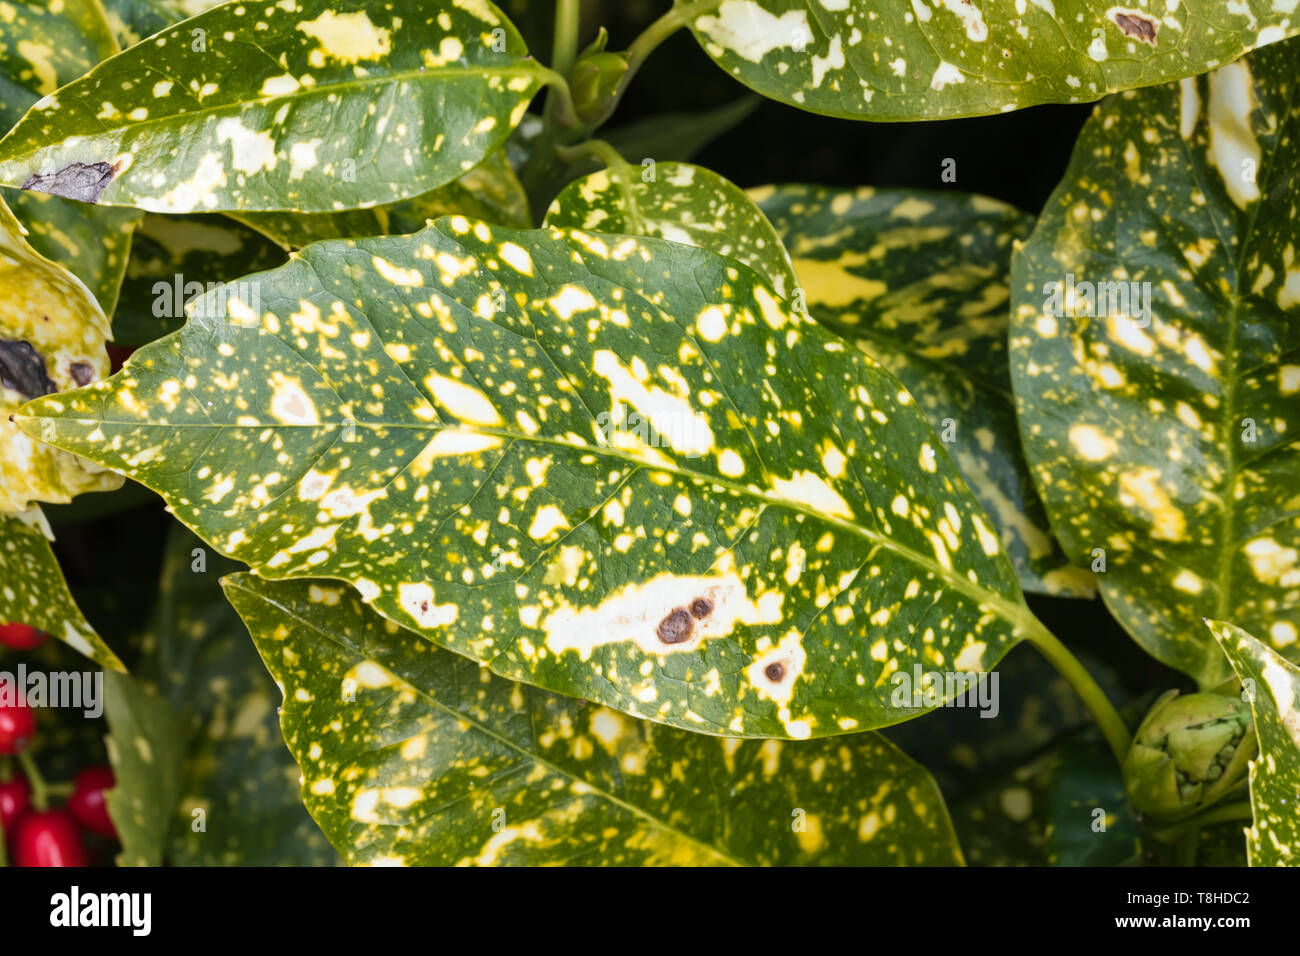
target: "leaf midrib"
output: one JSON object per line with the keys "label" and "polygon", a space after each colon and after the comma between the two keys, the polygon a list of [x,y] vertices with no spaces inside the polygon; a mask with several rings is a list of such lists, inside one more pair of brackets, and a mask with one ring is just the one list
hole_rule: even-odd
{"label": "leaf midrib", "polygon": [[[613,804],[684,840],[702,847],[714,856],[733,866],[752,866],[665,822],[648,811],[610,793],[503,736],[470,715],[441,702],[405,678],[372,658],[357,654],[354,648],[273,598],[242,586],[238,580],[227,579],[226,588],[235,588],[266,604],[271,606],[362,660],[372,662],[399,680],[429,706],[460,722],[470,725],[478,732],[535,763],[572,782],[579,782],[591,792]],[[450,655],[452,652],[439,649],[437,653]]]}

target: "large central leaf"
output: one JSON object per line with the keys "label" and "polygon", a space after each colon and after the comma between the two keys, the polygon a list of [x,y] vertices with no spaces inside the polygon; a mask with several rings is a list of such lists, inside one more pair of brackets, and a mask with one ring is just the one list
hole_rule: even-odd
{"label": "large central leaf", "polygon": [[114,57],[39,102],[0,144],[0,183],[72,198],[170,213],[239,209],[326,211],[386,203],[422,193],[459,177],[504,142],[540,85],[541,72],[511,24],[486,0],[394,0],[381,6],[354,0],[306,0],[276,4],[227,3],[168,29]]}
{"label": "large central leaf", "polygon": [[1088,102],[1113,91],[1153,84],[1199,73],[1262,45],[1293,35],[1300,27],[1294,0],[1190,0],[1116,5],[1104,0],[841,0],[718,0],[682,4],[679,12],[710,56],[738,79],[766,95],[815,112],[877,120],[905,120],[989,114],[1047,102]]}
{"label": "large central leaf", "polygon": [[942,798],[930,774],[877,734],[803,743],[721,740],[632,720],[611,711],[493,677],[474,663],[414,640],[336,586],[314,581],[271,583],[242,573],[222,581],[285,695],[281,716],[285,739],[302,767],[303,799],[323,830],[351,863],[372,865],[523,864],[675,865],[786,864],[953,865],[962,860]]}
{"label": "large central leaf", "polygon": [[112,383],[26,405],[22,426],[134,477],[163,494],[178,516],[217,547],[271,577],[323,576],[349,580],[380,613],[507,676],[689,729],[739,736],[821,736],[897,722],[936,704],[935,697],[899,700],[891,675],[988,669],[1033,624],[995,534],[910,396],[887,370],[780,301],[748,267],[700,249],[654,239],[498,228],[452,216],[413,236],[316,243],[281,268],[206,297],[182,332],[142,349]]}
{"label": "large central leaf", "polygon": [[1025,449],[1053,525],[1073,561],[1107,563],[1096,580],[1116,617],[1152,655],[1211,687],[1232,675],[1229,665],[1199,619],[1228,619],[1269,639],[1286,657],[1300,654],[1300,326],[1300,178],[1300,111],[1300,41],[1288,41],[1195,80],[1124,95],[1104,104],[1084,128],[1065,179],[1052,196],[1031,238],[1013,261],[1012,370]]}

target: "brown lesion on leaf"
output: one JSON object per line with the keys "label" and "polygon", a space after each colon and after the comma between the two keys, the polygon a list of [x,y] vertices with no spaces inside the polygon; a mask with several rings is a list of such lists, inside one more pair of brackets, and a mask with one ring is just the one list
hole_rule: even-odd
{"label": "brown lesion on leaf", "polygon": [[690,639],[694,630],[694,624],[691,613],[684,608],[679,607],[674,609],[662,619],[656,629],[657,636],[662,643],[670,645],[684,643]]}
{"label": "brown lesion on leaf", "polygon": [[33,174],[22,184],[21,189],[42,192],[81,202],[96,203],[99,196],[120,170],[120,165],[101,162],[89,164],[74,162],[54,172]]}
{"label": "brown lesion on leaf", "polygon": [[91,383],[95,378],[95,371],[92,365],[86,362],[77,362],[69,364],[69,375],[78,386],[85,386]]}
{"label": "brown lesion on leaf", "polygon": [[1112,15],[1114,22],[1125,35],[1149,44],[1155,47],[1160,24],[1156,19],[1146,14],[1136,11],[1114,11]]}
{"label": "brown lesion on leaf", "polygon": [[56,392],[57,388],[47,373],[44,357],[28,341],[6,340],[0,339],[0,385],[17,392],[29,400]]}
{"label": "brown lesion on leaf", "polygon": [[784,663],[780,661],[767,664],[763,672],[765,677],[774,684],[778,684],[784,679],[786,671]]}
{"label": "brown lesion on leaf", "polygon": [[714,604],[710,599],[703,597],[698,597],[690,604],[690,612],[693,617],[697,619],[703,619],[709,616],[712,612],[714,608]]}

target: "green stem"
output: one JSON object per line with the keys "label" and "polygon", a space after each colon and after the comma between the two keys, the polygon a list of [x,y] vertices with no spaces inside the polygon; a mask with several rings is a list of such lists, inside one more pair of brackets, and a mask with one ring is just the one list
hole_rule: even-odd
{"label": "green stem", "polygon": [[33,806],[39,811],[44,811],[48,809],[49,788],[46,782],[29,750],[23,750],[18,755],[19,762],[31,788],[31,798]]}
{"label": "green stem", "polygon": [[562,75],[568,75],[577,57],[580,29],[580,8],[581,0],[557,0],[551,67]]}
{"label": "green stem", "polygon": [[1122,766],[1131,744],[1131,736],[1125,723],[1096,682],[1074,655],[1031,613],[1026,610],[1027,619],[1023,622],[1028,632],[1026,636],[1072,687],[1092,714],[1117,760]]}
{"label": "green stem", "polygon": [[1176,824],[1153,831],[1153,836],[1162,842],[1173,842],[1189,833],[1194,834],[1204,827],[1216,823],[1253,818],[1253,811],[1249,800],[1235,803],[1218,805]]}
{"label": "green stem", "polygon": [[1179,865],[1186,867],[1195,867],[1200,837],[1199,831],[1194,830],[1186,834],[1179,843],[1178,850],[1178,857]]}

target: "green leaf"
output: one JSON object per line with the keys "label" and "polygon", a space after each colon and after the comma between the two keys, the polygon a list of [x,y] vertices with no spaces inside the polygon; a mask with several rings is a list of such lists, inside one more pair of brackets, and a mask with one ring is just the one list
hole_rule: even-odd
{"label": "green leaf", "polygon": [[396,0],[382,7],[355,0],[303,0],[295,4],[249,6],[233,0],[171,28],[105,62],[37,104],[0,144],[0,182],[72,198],[168,213],[231,210],[330,211],[389,202],[424,192],[459,177],[502,144],[540,86],[544,70],[530,59],[518,33],[487,0]]}
{"label": "green leaf", "polygon": [[501,225],[525,228],[531,226],[528,199],[502,149],[495,152],[477,166],[456,180],[422,195],[385,206],[329,213],[240,213],[233,216],[287,249],[296,249],[315,241],[418,232],[429,221],[445,215],[459,214]]}
{"label": "green leaf", "polygon": [[103,0],[103,6],[114,35],[122,48],[130,47],[170,26],[216,5],[212,0]]}
{"label": "green leaf", "polygon": [[[554,200],[546,216],[546,224],[558,228],[655,237],[698,247],[738,260],[756,271],[783,298],[789,298],[797,282],[786,251],[772,225],[743,191],[723,177],[707,169],[687,163],[657,162],[651,171],[621,163],[573,182]],[[655,177],[647,183],[646,174]]]}
{"label": "green leaf", "polygon": [[601,135],[621,154],[637,162],[646,157],[652,157],[659,161],[689,161],[703,148],[730,131],[751,115],[763,101],[759,96],[747,95],[714,109],[695,112],[680,112],[657,114],[607,131],[602,130]]}
{"label": "green leaf", "polygon": [[218,214],[193,214],[186,216],[145,215],[136,233],[118,312],[113,317],[114,342],[137,347],[178,329],[184,322],[184,304],[219,284],[284,263],[286,256],[279,247],[252,229]]}
{"label": "green leaf", "polygon": [[26,241],[21,226],[0,199],[0,515],[24,512],[35,502],[66,502],[82,492],[114,489],[122,483],[116,476],[21,433],[10,417],[28,399],[69,389],[109,374],[109,361],[105,347],[109,323],[90,292],[70,271],[38,254]]}
{"label": "green leaf", "polygon": [[994,525],[1026,591],[1065,596],[1091,596],[1095,591],[1090,574],[1072,566],[1054,539],[1023,457],[1014,409],[1007,358],[1009,262],[1012,244],[1029,233],[1032,218],[1002,203],[977,195],[863,188],[856,192],[805,186],[777,186],[751,191],[791,254],[806,307],[819,322],[852,341],[900,378],[923,409]]}
{"label": "green leaf", "polygon": [[1300,27],[1287,0],[1249,0],[1229,7],[1214,0],[1189,0],[1154,14],[1094,0],[915,0],[910,4],[877,0],[723,0],[685,5],[681,14],[709,55],[737,79],[766,96],[816,113],[874,120],[914,120],[991,114],[1048,102],[1088,102],[1114,91],[1155,84],[1203,72],[1255,48],[1295,34]]}
{"label": "green leaf", "polygon": [[1106,559],[1097,583],[1112,613],[1146,651],[1210,689],[1232,675],[1227,660],[1196,620],[1231,617],[1242,626],[1266,634],[1285,656],[1297,656],[1300,619],[1300,453],[1295,444],[1300,413],[1300,325],[1295,320],[1300,284],[1293,248],[1299,241],[1300,114],[1291,109],[1300,85],[1300,47],[1288,41],[1199,79],[1120,96],[1103,104],[1085,126],[1065,178],[1049,201],[1031,238],[1013,260],[1012,372],[1025,451],[1054,528],[1068,555],[1078,562]]}
{"label": "green leaf", "polygon": [[[7,4],[8,14],[0,19],[0,128],[7,132],[40,97],[84,74],[99,61],[118,52],[99,4],[93,0],[64,0],[58,5]],[[5,190],[4,196],[16,216],[26,227],[30,244],[43,255],[67,267],[87,285],[107,315],[113,314],[130,247],[132,229],[140,218],[137,211],[94,208],[54,196]]]}
{"label": "green leaf", "polygon": [[355,864],[587,864],[610,865],[847,864],[959,864],[961,859],[939,791],[928,773],[875,733],[801,744],[718,739],[631,720],[612,711],[494,677],[470,660],[433,648],[366,608],[352,591],[320,581],[273,583],[243,573],[224,580],[227,594],[248,625],[270,670],[284,690],[283,731],[303,770],[303,799],[332,842]]}
{"label": "green leaf", "polygon": [[896,670],[983,671],[1038,624],[1023,604],[1010,562],[913,400],[887,371],[781,302],[747,267],[703,250],[656,239],[500,229],[452,216],[413,236],[313,244],[282,269],[246,280],[260,295],[260,316],[236,297],[209,296],[180,333],[140,350],[110,384],[29,404],[18,422],[160,491],[179,518],[219,549],[272,577],[335,577],[350,582],[385,616],[506,676],[688,729],[737,736],[821,736],[895,723],[927,709],[890,682]]}
{"label": "green leaf", "polygon": [[1261,755],[1250,764],[1250,783],[1253,825],[1246,833],[1247,856],[1251,866],[1300,866],[1300,734],[1300,669],[1238,626],[1218,621],[1205,622],[1230,661],[1245,690],[1245,698],[1251,702]]}
{"label": "green leaf", "polygon": [[105,714],[110,728],[106,743],[116,782],[115,787],[106,793],[106,802],[123,848],[117,860],[120,866],[162,866],[168,831],[172,826],[180,785],[182,752],[177,717],[168,706],[138,682],[126,675],[107,673],[105,677]]}
{"label": "green leaf", "polygon": [[86,620],[69,591],[47,536],[48,526],[38,508],[16,516],[0,514],[0,622],[20,622],[51,634],[106,669],[117,671],[126,671],[121,662]]}
{"label": "green leaf", "polygon": [[337,862],[337,857],[302,805],[299,795],[300,773],[281,736],[277,713],[278,693],[241,621],[225,598],[217,581],[239,567],[213,554],[193,534],[176,527],[165,551],[152,655],[139,671],[148,675],[175,717],[178,737],[183,747],[177,803],[171,811],[166,847],[169,864],[230,866],[319,865]]}

